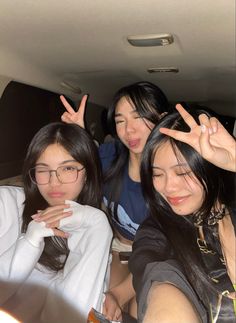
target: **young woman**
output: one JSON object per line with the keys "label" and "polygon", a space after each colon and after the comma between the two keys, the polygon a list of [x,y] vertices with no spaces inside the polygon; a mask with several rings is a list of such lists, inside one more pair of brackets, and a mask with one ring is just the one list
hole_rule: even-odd
{"label": "young woman", "polygon": [[134,285],[137,293],[140,322],[180,322],[184,323],[207,322],[235,322],[236,315],[235,285],[236,281],[236,240],[235,236],[236,224],[236,216],[234,188],[234,175],[236,164],[236,145],[235,140],[224,128],[217,119],[209,117],[200,111],[193,111],[191,115],[180,106],[177,107],[183,118],[177,113],[166,116],[152,132],[144,149],[141,170],[142,185],[150,216],[143,223],[137,232],[129,264],[134,280]]}
{"label": "young woman", "polygon": [[[23,173],[24,189],[4,186],[0,188],[0,280],[14,284],[16,288],[1,289],[0,304],[5,304],[5,308],[13,311],[21,317],[28,313],[35,315],[40,313],[32,313],[33,309],[42,310],[43,322],[65,322],[66,304],[71,315],[67,320],[73,322],[73,310],[79,322],[86,322],[87,315],[91,307],[101,310],[112,233],[105,214],[98,209],[101,204],[101,173],[100,162],[96,147],[92,140],[85,130],[76,125],[70,125],[63,123],[52,123],[40,129],[31,142],[24,162]],[[39,287],[48,287],[48,291],[43,296],[37,292]],[[36,284],[36,288],[29,289],[29,284]],[[34,317],[30,317],[30,322],[34,321]],[[56,300],[60,297],[61,301]]]}
{"label": "young woman", "polygon": [[[110,287],[109,293],[107,293],[104,311],[109,319],[116,308],[113,304],[116,298],[121,308],[132,299],[130,312],[134,317],[136,312],[134,298],[135,294],[132,285],[132,278],[129,272],[127,264],[122,264],[119,258],[120,252],[131,252],[133,240],[137,229],[146,216],[146,208],[141,189],[140,176],[140,165],[141,155],[147,139],[153,127],[160,119],[163,114],[170,109],[166,96],[158,87],[151,83],[147,82],[138,82],[122,88],[114,96],[113,101],[108,111],[108,122],[111,134],[116,138],[114,142],[104,144],[99,147],[99,153],[103,168],[104,181],[103,192],[103,201],[108,211],[114,231],[114,237],[112,247],[113,260],[112,261]],[[60,97],[67,111],[62,115],[62,120],[69,123],[74,122],[84,127],[84,123],[83,118],[87,96],[84,96],[77,112],[73,110],[64,97]]]}

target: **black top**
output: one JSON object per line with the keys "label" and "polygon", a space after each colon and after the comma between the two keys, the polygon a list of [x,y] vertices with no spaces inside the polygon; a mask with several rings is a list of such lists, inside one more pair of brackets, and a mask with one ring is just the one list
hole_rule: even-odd
{"label": "black top", "polygon": [[[160,275],[160,271],[163,266],[159,267],[164,263],[171,264],[171,266],[183,275],[188,284],[189,283],[182,267],[178,262],[174,247],[167,238],[157,218],[149,216],[141,225],[138,230],[134,241],[132,254],[129,261],[129,266],[130,270],[133,275],[133,283],[137,294],[137,298],[140,308],[146,302],[147,290],[144,298],[143,294],[143,290],[151,287],[151,282],[147,280],[158,281],[160,279],[163,281],[170,281],[172,275],[165,277],[165,272]],[[208,275],[218,281],[216,285],[217,289],[221,292],[225,290],[234,291],[233,286],[229,278],[223,258],[218,235],[218,224],[214,226],[208,226],[203,228],[205,238],[203,251],[200,249],[202,257],[207,269]],[[219,315],[217,322],[234,322],[236,318],[234,313],[232,300],[222,297],[227,300],[222,300],[221,311],[223,319],[222,321]],[[229,213],[236,233],[236,208]],[[200,302],[199,298],[194,288],[193,291],[196,295],[197,302]],[[207,320],[203,319],[204,322],[211,322],[209,318]],[[211,252],[204,252],[204,247],[206,249]],[[166,275],[169,275],[168,270],[166,270]],[[228,307],[230,301],[230,310]],[[206,316],[210,315],[206,312]],[[228,303],[225,306],[224,302]],[[155,275],[152,274],[156,271]],[[205,237],[211,237],[208,239]]]}

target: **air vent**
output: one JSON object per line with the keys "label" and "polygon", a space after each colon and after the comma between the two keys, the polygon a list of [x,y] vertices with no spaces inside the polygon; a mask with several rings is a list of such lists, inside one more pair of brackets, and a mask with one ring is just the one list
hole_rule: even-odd
{"label": "air vent", "polygon": [[129,43],[133,46],[140,47],[144,47],[161,46],[170,45],[174,40],[173,36],[170,34],[148,34],[146,35],[140,35],[128,36],[127,39]]}
{"label": "air vent", "polygon": [[174,67],[160,67],[156,68],[148,68],[147,71],[149,73],[178,73],[179,71],[179,69]]}

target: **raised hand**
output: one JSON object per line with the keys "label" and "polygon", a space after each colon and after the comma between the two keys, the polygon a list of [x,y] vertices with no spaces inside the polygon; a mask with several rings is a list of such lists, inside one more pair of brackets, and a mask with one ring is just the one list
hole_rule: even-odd
{"label": "raised hand", "polygon": [[78,125],[83,128],[85,128],[84,119],[85,109],[88,96],[89,95],[85,95],[83,96],[77,111],[74,111],[74,110],[62,94],[60,97],[60,98],[66,110],[61,117],[61,120],[66,123],[74,123]]}
{"label": "raised hand", "polygon": [[217,118],[213,117],[209,118],[206,114],[201,114],[199,117],[200,125],[198,125],[192,116],[179,104],[177,104],[176,108],[186,123],[190,128],[190,132],[181,132],[181,131],[164,128],[160,128],[160,132],[174,138],[175,139],[186,143],[193,147],[197,151],[207,160],[217,166],[224,169],[235,172],[236,170],[236,141],[223,126]]}
{"label": "raised hand", "polygon": [[38,211],[38,213],[32,216],[32,219],[37,223],[41,223],[43,222],[45,224],[45,228],[51,229],[53,231],[53,235],[65,238],[69,236],[64,232],[58,229],[60,225],[60,221],[63,219],[72,215],[72,211],[71,210],[65,211],[71,206],[67,204],[62,204],[55,206],[51,206],[42,211],[42,210]]}

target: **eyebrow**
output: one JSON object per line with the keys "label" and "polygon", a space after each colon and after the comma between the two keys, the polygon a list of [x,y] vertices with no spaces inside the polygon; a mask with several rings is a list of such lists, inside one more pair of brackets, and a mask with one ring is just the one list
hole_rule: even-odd
{"label": "eyebrow", "polygon": [[[119,117],[124,115],[121,113],[115,113],[115,117]],[[137,109],[132,109],[134,110],[130,111],[131,114],[136,113],[138,113]]]}
{"label": "eyebrow", "polygon": [[[180,163],[175,165],[174,165],[169,168],[173,169],[171,168],[182,167],[187,167],[185,166],[189,167],[190,166],[186,163]],[[153,165],[152,164],[152,168],[155,169],[161,169],[163,168]]]}
{"label": "eyebrow", "polygon": [[[71,160],[66,160],[60,163],[59,165],[63,165],[71,162],[79,162],[73,159]],[[48,167],[49,165],[45,163],[41,163],[43,162],[39,163],[36,163],[36,166],[44,166]]]}

